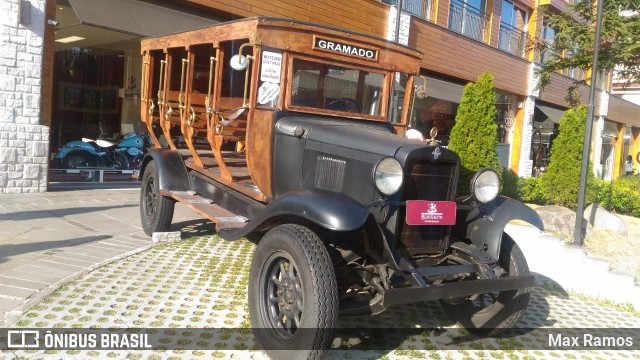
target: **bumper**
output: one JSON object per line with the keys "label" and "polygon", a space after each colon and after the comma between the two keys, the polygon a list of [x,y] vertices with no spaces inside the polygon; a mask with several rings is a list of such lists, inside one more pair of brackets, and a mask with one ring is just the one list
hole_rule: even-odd
{"label": "bumper", "polygon": [[418,287],[390,289],[385,291],[379,305],[386,309],[391,306],[402,304],[419,302],[431,300],[461,297],[477,294],[496,292],[532,287],[534,284],[534,275],[523,275],[525,276],[508,277],[496,279],[487,279],[473,280],[435,285]]}

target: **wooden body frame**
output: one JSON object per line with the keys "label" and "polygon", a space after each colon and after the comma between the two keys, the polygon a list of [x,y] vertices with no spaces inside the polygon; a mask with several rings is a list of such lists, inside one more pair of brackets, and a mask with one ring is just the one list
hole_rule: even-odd
{"label": "wooden body frame", "polygon": [[[382,122],[387,122],[389,95],[393,86],[393,72],[401,72],[410,75],[418,75],[421,55],[418,51],[380,39],[339,29],[285,19],[263,18],[252,18],[220,24],[207,28],[143,40],[141,44],[143,67],[141,120],[145,122],[156,146],[161,146],[153,130],[155,124],[159,125],[171,149],[176,149],[170,134],[171,126],[179,126],[192,158],[185,163],[190,167],[230,186],[260,201],[267,201],[271,197],[272,118],[275,110],[288,110],[322,115]],[[303,58],[353,68],[373,71],[384,74],[383,97],[379,116],[297,106],[291,104],[292,63],[294,58]],[[246,40],[253,45],[242,53],[252,58],[245,129],[228,126],[221,130],[221,110],[229,106],[221,106],[221,82],[223,67],[229,67],[229,59],[235,54],[222,54],[220,43],[234,40]],[[279,100],[275,107],[260,105],[256,102],[260,75],[261,47],[280,50],[282,54],[281,78]],[[194,56],[192,46],[212,45],[216,60],[213,87],[203,110],[201,104],[197,112],[193,96]],[[221,150],[223,143],[230,138],[244,145],[247,166],[249,175],[262,194],[255,196],[255,189],[243,192],[227,165]],[[314,45],[317,36],[341,43],[377,50],[375,59],[365,58],[319,48]],[[209,166],[203,162],[194,145],[194,137],[199,130],[205,132],[217,164],[215,173],[207,171]],[[181,75],[182,86],[176,103],[175,94],[170,94],[171,82],[170,69],[182,63],[183,59],[173,59],[171,49],[182,48],[186,50],[185,69]],[[399,134],[406,129],[410,103],[408,95],[403,106],[402,122],[393,126]],[[160,76],[158,99],[153,103],[153,76]],[[163,53],[163,60],[167,65],[157,70],[154,54]],[[411,76],[407,89],[414,83]]]}

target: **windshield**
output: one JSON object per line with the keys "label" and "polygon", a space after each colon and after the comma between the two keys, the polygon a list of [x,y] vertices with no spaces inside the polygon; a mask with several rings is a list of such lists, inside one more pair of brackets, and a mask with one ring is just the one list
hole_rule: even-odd
{"label": "windshield", "polygon": [[293,60],[293,76],[291,105],[369,115],[381,116],[382,107],[381,103],[383,99],[382,92],[385,77],[383,73],[373,72],[361,69],[354,69],[297,58]]}

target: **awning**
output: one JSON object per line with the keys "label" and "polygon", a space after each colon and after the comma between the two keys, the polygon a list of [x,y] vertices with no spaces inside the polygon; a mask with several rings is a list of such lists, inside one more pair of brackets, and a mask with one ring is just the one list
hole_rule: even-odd
{"label": "awning", "polygon": [[216,24],[216,21],[191,14],[145,2],[134,0],[68,0],[81,24],[126,33],[143,37],[156,36],[185,31]]}
{"label": "awning", "polygon": [[456,103],[460,103],[464,87],[460,85],[448,82],[430,77],[427,77],[427,83],[426,88],[427,92],[427,96],[452,102]]}
{"label": "awning", "polygon": [[559,123],[564,113],[564,110],[560,110],[550,107],[538,104],[536,104],[536,108],[538,109],[548,118],[555,123]]}

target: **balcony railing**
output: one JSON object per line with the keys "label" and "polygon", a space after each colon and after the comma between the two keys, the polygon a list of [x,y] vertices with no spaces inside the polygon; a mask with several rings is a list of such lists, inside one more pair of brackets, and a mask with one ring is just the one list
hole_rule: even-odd
{"label": "balcony railing", "polygon": [[488,15],[482,11],[458,0],[452,0],[450,6],[449,29],[460,33],[466,36],[479,41],[484,41],[484,36],[488,21]]}
{"label": "balcony railing", "polygon": [[513,55],[522,57],[524,55],[524,51],[526,44],[526,33],[511,26],[505,23],[500,22],[499,43],[499,48]]}
{"label": "balcony railing", "polygon": [[430,14],[430,10],[431,0],[404,0],[402,3],[402,9],[407,12],[413,15],[429,21]]}

